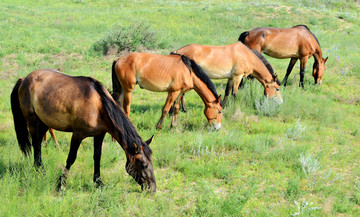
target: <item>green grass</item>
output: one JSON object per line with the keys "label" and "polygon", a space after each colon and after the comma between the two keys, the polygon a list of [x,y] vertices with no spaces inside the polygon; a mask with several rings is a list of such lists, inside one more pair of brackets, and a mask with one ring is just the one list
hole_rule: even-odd
{"label": "green grass", "polygon": [[[0,216],[242,216],[288,216],[296,213],[302,216],[356,216],[360,214],[360,170],[358,166],[360,150],[360,72],[359,21],[360,8],[358,1],[312,1],[308,0],[274,1],[135,1],[97,1],[79,0],[57,1],[17,1],[3,0],[0,4],[0,171]],[[135,87],[130,117],[144,140],[155,134],[155,139],[151,145],[153,151],[154,169],[158,191],[155,195],[144,192],[126,172],[124,151],[107,135],[104,142],[101,171],[105,187],[97,189],[92,181],[93,166],[91,138],[86,139],[80,147],[77,159],[69,174],[67,189],[63,194],[56,191],[56,185],[67,158],[71,134],[55,131],[61,147],[57,149],[50,138],[43,147],[43,158],[46,174],[38,173],[33,167],[33,156],[24,158],[18,147],[13,126],[9,96],[16,79],[40,68],[56,68],[67,74],[91,76],[103,82],[107,88],[111,90],[111,63],[117,56],[113,54],[103,56],[93,51],[93,45],[107,34],[114,25],[127,27],[132,23],[144,23],[151,25],[156,34],[158,46],[150,52],[166,54],[187,44],[194,43],[214,45],[230,44],[236,42],[241,32],[262,26],[289,27],[299,24],[306,24],[320,41],[324,56],[329,56],[322,85],[314,86],[311,74],[312,58],[308,63],[305,75],[305,91],[298,87],[299,77],[298,62],[289,78],[287,88],[280,87],[284,102],[281,106],[269,104],[263,97],[263,88],[257,80],[247,82],[243,90],[239,90],[237,100],[224,109],[221,130],[216,132],[210,131],[203,114],[204,104],[194,91],[187,93],[188,113],[179,113],[177,129],[170,129],[171,118],[166,118],[162,129],[159,133],[155,129],[167,93],[154,93]],[[282,80],[289,61],[266,57]],[[220,95],[224,93],[226,81],[219,80],[214,82]]]}

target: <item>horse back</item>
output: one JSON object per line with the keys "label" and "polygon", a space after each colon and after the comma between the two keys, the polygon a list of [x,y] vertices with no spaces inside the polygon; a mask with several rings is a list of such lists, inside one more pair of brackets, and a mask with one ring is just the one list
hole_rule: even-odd
{"label": "horse back", "polygon": [[28,121],[33,121],[37,117],[48,126],[57,130],[64,131],[70,131],[79,130],[82,128],[96,128],[102,124],[99,123],[100,117],[101,99],[94,86],[91,79],[86,77],[71,77],[53,70],[36,70],[27,76],[19,89],[19,95],[21,107],[25,116]]}
{"label": "horse back", "polygon": [[238,60],[234,55],[235,54],[234,44],[222,46],[212,46],[195,44],[191,44],[177,50],[176,53],[184,55],[192,59],[199,65],[200,65],[207,75],[211,78],[215,79],[219,79],[223,78],[230,77],[235,65]]}
{"label": "horse back", "polygon": [[248,46],[251,49],[255,49],[268,55],[277,58],[300,58],[315,52],[316,46],[314,43],[314,38],[311,33],[306,27],[302,26],[296,26],[291,28],[270,28],[264,27],[251,30],[244,40],[244,44]]}
{"label": "horse back", "polygon": [[120,57],[115,66],[115,72],[123,88],[131,90],[136,83],[142,88],[152,91],[159,92],[163,92],[171,90],[187,88],[192,85],[191,73],[182,61],[180,56],[174,55],[162,55],[146,53],[130,53],[130,54]]}

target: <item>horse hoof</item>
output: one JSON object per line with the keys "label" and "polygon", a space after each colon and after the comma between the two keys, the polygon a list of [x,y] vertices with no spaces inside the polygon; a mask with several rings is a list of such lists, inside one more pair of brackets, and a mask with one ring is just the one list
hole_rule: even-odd
{"label": "horse hoof", "polygon": [[65,191],[66,187],[66,183],[65,178],[62,174],[59,179],[58,185],[57,186],[57,190],[58,192]]}
{"label": "horse hoof", "polygon": [[101,177],[97,177],[99,178],[94,178],[94,181],[96,185],[96,187],[103,187],[104,185],[101,179]]}

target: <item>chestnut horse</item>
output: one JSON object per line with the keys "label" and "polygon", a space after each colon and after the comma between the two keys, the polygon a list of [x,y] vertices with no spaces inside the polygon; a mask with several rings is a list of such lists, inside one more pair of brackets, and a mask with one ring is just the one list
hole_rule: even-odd
{"label": "chestnut horse", "polygon": [[[156,191],[156,184],[153,172],[152,159],[152,152],[149,146],[151,139],[145,142],[140,137],[135,128],[121,110],[120,106],[114,101],[109,93],[101,83],[94,79],[89,77],[72,77],[61,73],[55,70],[35,70],[24,78],[18,80],[11,94],[11,104],[16,134],[21,151],[27,156],[31,151],[31,145],[34,150],[34,164],[38,168],[43,166],[41,156],[41,142],[44,135],[49,128],[61,131],[69,132],[73,132],[71,140],[70,149],[64,171],[60,178],[58,186],[60,190],[64,186],[68,172],[76,159],[78,149],[82,140],[87,137],[94,137],[94,172],[93,181],[99,185],[102,185],[100,174],[100,163],[102,144],[105,134],[108,133],[112,135],[124,150],[127,159],[126,166],[127,173],[133,177],[141,187],[152,191]],[[29,132],[31,137],[31,143],[29,139]]]}
{"label": "chestnut horse", "polygon": [[241,43],[234,43],[223,46],[210,46],[195,44],[191,44],[183,47],[177,50],[176,53],[187,56],[195,61],[207,74],[211,79],[228,79],[223,102],[225,104],[231,88],[233,97],[235,100],[239,85],[243,77],[250,75],[254,76],[264,87],[264,95],[271,97],[278,97],[282,103],[282,97],[279,90],[280,82],[277,77],[268,61],[257,51],[252,51],[247,47]]}
{"label": "chestnut horse", "polygon": [[313,33],[311,33],[308,27],[304,25],[298,25],[291,28],[269,28],[263,27],[254,29],[250,31],[246,31],[241,34],[238,40],[245,44],[251,49],[255,49],[272,57],[282,59],[291,58],[286,74],[283,81],[285,87],[286,86],[287,80],[297,60],[300,59],[300,86],[304,88],[304,79],[305,69],[308,59],[312,56],[314,57],[313,72],[313,76],[316,84],[321,84],[325,68],[325,63],[328,58],[323,58],[319,42]]}
{"label": "chestnut horse", "polygon": [[120,103],[123,107],[127,116],[129,117],[130,110],[131,96],[136,84],[148,90],[158,92],[169,92],[162,112],[161,117],[156,126],[157,129],[161,129],[164,119],[168,113],[171,106],[176,100],[174,114],[172,118],[171,127],[176,126],[176,122],[180,101],[178,99],[186,92],[192,89],[196,91],[203,101],[205,105],[204,113],[210,125],[217,130],[221,128],[221,116],[222,108],[220,104],[220,97],[217,93],[214,85],[209,78],[195,62],[187,57],[182,55],[163,55],[144,53],[131,53],[120,57],[113,62],[112,72],[113,92],[114,99]]}

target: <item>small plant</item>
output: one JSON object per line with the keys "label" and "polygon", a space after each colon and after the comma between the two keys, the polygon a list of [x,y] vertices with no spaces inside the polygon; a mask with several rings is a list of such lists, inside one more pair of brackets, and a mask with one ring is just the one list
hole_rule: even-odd
{"label": "small plant", "polygon": [[313,159],[310,155],[305,156],[302,154],[300,154],[300,163],[303,171],[306,176],[311,176],[320,168],[320,164],[318,160],[317,159]]}
{"label": "small plant", "polygon": [[298,211],[295,213],[290,215],[293,216],[298,216],[304,214],[308,214],[312,211],[321,209],[321,207],[308,207],[314,204],[312,203],[314,202],[307,203],[309,202],[305,201],[299,204],[297,201],[294,201],[294,202],[297,207]]}
{"label": "small plant", "polygon": [[300,118],[299,118],[292,127],[288,129],[286,133],[286,137],[289,139],[297,140],[301,139],[304,134],[307,130],[307,126],[304,124],[300,122]]}
{"label": "small plant", "polygon": [[98,52],[100,52],[105,55],[112,51],[118,53],[122,51],[133,51],[137,50],[141,46],[150,49],[156,48],[157,44],[156,33],[154,29],[149,25],[142,22],[137,22],[127,26],[114,25],[111,30],[107,32],[105,36],[93,44],[93,49]]}
{"label": "small plant", "polygon": [[271,117],[276,115],[279,113],[280,109],[279,102],[275,99],[271,99],[267,97],[264,97],[258,100],[255,100],[255,107],[257,111],[257,113],[263,115]]}

